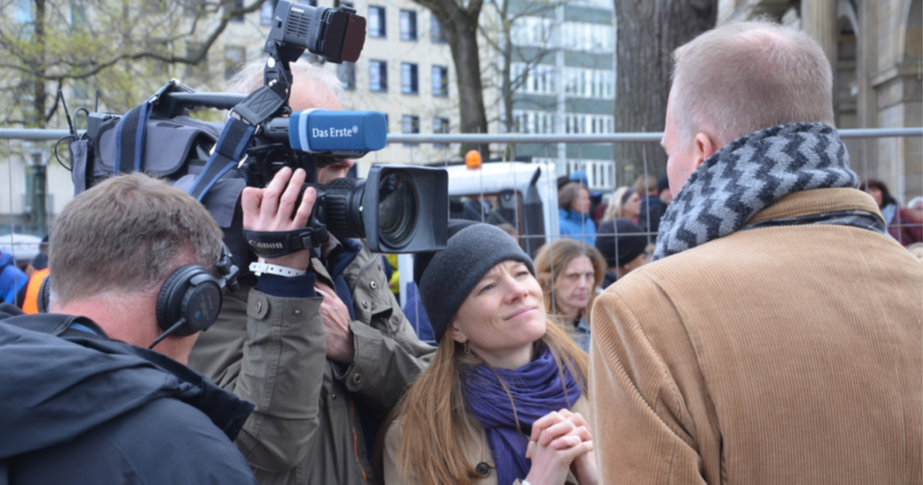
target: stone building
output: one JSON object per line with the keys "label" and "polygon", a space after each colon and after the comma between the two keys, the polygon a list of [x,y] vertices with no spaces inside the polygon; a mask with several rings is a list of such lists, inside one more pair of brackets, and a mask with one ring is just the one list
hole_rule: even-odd
{"label": "stone building", "polygon": [[[718,24],[766,15],[781,19],[783,23],[803,30],[816,39],[825,51],[835,73],[834,84],[836,121],[838,128],[886,128],[923,126],[923,0],[719,0]],[[905,203],[913,197],[923,195],[923,141],[920,137],[892,138],[849,139],[848,144],[852,168],[863,178],[878,178],[885,182],[900,202]]]}

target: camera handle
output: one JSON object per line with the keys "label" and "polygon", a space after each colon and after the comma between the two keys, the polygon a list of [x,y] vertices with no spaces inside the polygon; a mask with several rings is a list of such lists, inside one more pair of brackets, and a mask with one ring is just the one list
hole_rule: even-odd
{"label": "camera handle", "polygon": [[329,240],[329,233],[324,225],[317,224],[306,227],[288,231],[264,232],[244,229],[242,234],[253,252],[265,259],[277,258],[303,250],[311,250],[319,247]]}

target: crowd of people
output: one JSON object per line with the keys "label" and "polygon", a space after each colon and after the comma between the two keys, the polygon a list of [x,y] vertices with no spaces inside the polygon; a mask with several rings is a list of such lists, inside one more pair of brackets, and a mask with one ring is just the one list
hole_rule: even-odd
{"label": "crowd of people", "polygon": [[[880,181],[859,182],[833,125],[832,72],[820,47],[804,33],[764,21],[728,24],[703,34],[677,50],[662,145],[668,155],[667,174],[616,191],[603,209],[593,209],[585,177],[574,173],[560,184],[560,237],[527,255],[513,233],[486,222],[450,220],[445,250],[415,254],[408,305],[426,319],[429,339],[421,339],[391,292],[386,258],[371,253],[362,239],[336,238],[292,248],[290,235],[302,234],[317,198],[302,169],[280,168],[266,188],[244,187],[233,200],[196,200],[179,188],[139,173],[115,176],[77,196],[54,221],[49,243],[48,312],[30,315],[9,303],[0,304],[0,389],[0,483],[516,484],[921,483],[923,467],[923,261],[902,246],[920,241],[922,198],[902,209]],[[296,62],[290,102],[293,109],[339,109],[339,81],[324,69]],[[343,178],[353,161],[343,160],[317,170],[321,184]],[[246,93],[262,81],[260,64],[242,71],[235,88]],[[218,220],[207,210],[224,203],[229,218]],[[470,209],[482,220],[488,208],[478,199]]]}

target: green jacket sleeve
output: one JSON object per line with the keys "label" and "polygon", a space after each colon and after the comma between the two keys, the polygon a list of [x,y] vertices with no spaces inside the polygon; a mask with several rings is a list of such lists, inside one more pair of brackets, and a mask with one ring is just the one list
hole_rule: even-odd
{"label": "green jacket sleeve", "polygon": [[274,472],[282,472],[292,469],[304,459],[310,441],[318,427],[319,402],[324,373],[326,337],[319,310],[321,298],[296,299],[272,297],[253,289],[249,290],[249,302],[243,301],[243,284],[240,292],[226,296],[218,321],[200,337],[190,356],[190,366],[201,372],[227,390],[257,405],[234,442],[253,467]]}
{"label": "green jacket sleeve", "polygon": [[380,266],[381,260],[364,248],[343,274],[352,291],[356,319],[349,324],[354,336],[355,356],[354,362],[346,367],[334,366],[335,374],[363,405],[368,410],[382,417],[388,414],[399,401],[403,393],[428,365],[436,349],[419,340],[388,287],[388,281]]}

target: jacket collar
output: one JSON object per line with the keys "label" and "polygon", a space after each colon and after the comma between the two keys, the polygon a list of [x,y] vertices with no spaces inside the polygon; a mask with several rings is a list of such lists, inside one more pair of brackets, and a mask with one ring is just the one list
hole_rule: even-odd
{"label": "jacket collar", "polygon": [[826,188],[797,192],[783,197],[778,200],[753,216],[746,224],[751,224],[769,220],[793,218],[842,211],[861,211],[869,213],[885,222],[879,209],[873,198],[868,194],[857,189],[849,188]]}

